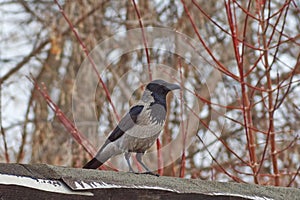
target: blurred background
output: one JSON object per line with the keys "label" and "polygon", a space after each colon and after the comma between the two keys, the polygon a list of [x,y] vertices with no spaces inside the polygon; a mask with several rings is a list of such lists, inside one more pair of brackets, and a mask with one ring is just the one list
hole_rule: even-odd
{"label": "blurred background", "polygon": [[[39,84],[43,82],[50,96],[69,120],[74,121],[72,100],[79,70],[85,69],[84,63],[86,58],[81,42],[75,37],[74,29],[90,52],[102,42],[114,36],[114,40],[123,39],[115,34],[136,28],[146,29],[153,27],[166,28],[188,36],[184,46],[194,47],[188,42],[191,38],[198,48],[188,48],[184,57],[175,53],[149,47],[147,55],[144,47],[125,53],[118,57],[100,73],[119,115],[125,114],[131,104],[140,97],[144,85],[149,81],[148,61],[166,67],[179,78],[169,78],[185,87],[184,96],[180,98],[180,94],[172,95],[168,99],[170,106],[167,123],[159,140],[162,147],[167,145],[180,134],[181,145],[172,145],[161,159],[171,159],[172,162],[160,169],[163,175],[212,180],[246,182],[267,185],[275,185],[300,187],[300,142],[299,138],[300,118],[300,65],[300,5],[298,0],[258,0],[240,1],[236,0],[214,1],[195,0],[191,1],[168,0],[134,1],[99,1],[95,0],[63,1],[58,2],[62,7],[61,12],[56,1],[42,1],[2,0],[0,4],[0,53],[1,113],[0,162],[39,163],[75,167],[80,167],[91,158],[81,145],[76,142],[47,104],[44,97],[38,92],[26,76],[32,75]],[[117,120],[102,85],[98,84],[90,103],[95,105],[95,111],[83,110],[87,123],[90,116],[92,124],[78,124],[80,130],[97,150],[116,124]],[[191,95],[196,99],[189,108],[199,107],[192,113],[196,129],[192,134],[193,141],[189,144],[184,145],[189,115],[180,114],[183,110],[187,111]],[[133,72],[143,78],[139,80],[133,79],[130,75],[119,84],[120,77]],[[121,47],[110,46],[103,57],[114,57],[114,50]],[[79,80],[80,84],[88,88],[91,84],[89,76]],[[180,151],[180,157],[172,157],[172,148]],[[200,62],[186,58],[195,54],[199,56]],[[155,72],[156,65],[151,64],[150,68]],[[184,130],[182,128],[183,117],[186,121]],[[74,25],[73,31],[67,20]]]}

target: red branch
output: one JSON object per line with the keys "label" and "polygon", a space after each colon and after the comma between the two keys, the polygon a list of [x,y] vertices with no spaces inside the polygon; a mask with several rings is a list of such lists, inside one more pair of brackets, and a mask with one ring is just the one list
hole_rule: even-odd
{"label": "red branch", "polygon": [[75,126],[65,115],[58,106],[54,103],[50,97],[44,84],[42,83],[43,88],[41,88],[33,77],[28,77],[28,78],[33,84],[35,88],[36,88],[46,101],[47,105],[54,111],[56,115],[59,120],[64,126],[67,130],[80,145],[92,156],[95,155],[96,151],[96,150],[93,146],[85,137]]}
{"label": "red branch", "polygon": [[157,149],[157,153],[158,163],[157,162],[158,166],[158,173],[159,175],[163,175],[163,170],[164,172],[163,167],[163,162],[161,148],[161,143],[159,139],[159,137],[156,142]]}
{"label": "red branch", "polygon": [[[57,105],[53,102],[48,93],[45,85],[42,83],[43,88],[40,87],[37,82],[33,77],[28,77],[28,79],[32,82],[34,86],[37,90],[42,96],[45,100],[48,106],[54,111],[56,116],[59,120],[64,126],[71,135],[76,141],[79,144],[87,151],[92,158],[96,153],[96,150],[86,137],[79,131],[76,127],[66,116]],[[107,169],[103,164],[100,168],[101,169]],[[112,170],[117,171],[114,167],[110,166],[109,166]]]}
{"label": "red branch", "polygon": [[178,60],[179,64],[180,80],[182,90],[181,88],[180,93],[180,103],[181,101],[180,107],[181,125],[181,131],[183,136],[183,140],[182,142],[183,144],[181,160],[180,174],[179,177],[183,178],[185,174],[186,155],[185,153],[186,141],[186,135],[187,131],[184,126],[185,125],[184,122],[183,114],[184,112],[184,105],[183,90],[184,86],[182,70],[183,70],[182,67],[181,59],[180,56]]}
{"label": "red branch", "polygon": [[[143,21],[142,21],[140,12],[137,5],[136,4],[135,0],[132,0],[132,3],[133,5],[138,18],[140,27],[142,32],[143,44],[144,44],[147,60],[148,68],[149,80],[152,81],[152,73],[150,63],[150,58],[148,49],[148,44],[146,36],[144,29]],[[157,148],[158,166],[158,174],[162,175],[163,173],[163,169],[162,162],[163,164],[161,148],[161,143],[159,139],[159,137],[156,142]]]}
{"label": "red branch", "polygon": [[143,42],[144,44],[147,60],[148,68],[149,80],[152,81],[152,73],[150,63],[150,58],[148,50],[148,45],[146,37],[144,30],[144,26],[142,20],[141,21],[141,16],[138,8],[135,2],[135,0],[132,0],[132,2],[134,6],[136,13],[138,17],[140,27],[142,31]]}
{"label": "red branch", "polygon": [[1,124],[0,130],[1,128],[1,133],[4,145],[4,149],[5,159],[6,163],[9,163],[10,162],[10,158],[9,157],[7,143],[5,131],[2,125]]}
{"label": "red branch", "polygon": [[208,149],[208,148],[204,142],[198,134],[196,135],[197,137],[204,146],[208,153],[212,159],[220,168],[228,177],[233,178],[231,179],[237,182],[244,182],[244,181],[237,177],[233,175],[232,175],[228,172],[226,170],[215,158]]}
{"label": "red branch", "polygon": [[120,118],[112,101],[111,98],[110,94],[106,85],[103,81],[98,71],[95,63],[91,56],[90,57],[89,51],[77,32],[72,23],[67,16],[64,11],[62,7],[57,0],[54,0],[54,1],[57,5],[59,7],[60,11],[71,29],[80,45],[81,45],[82,49],[87,57],[93,68],[103,89],[104,89],[107,99],[112,108],[115,115],[118,121],[120,120]]}
{"label": "red branch", "polygon": [[232,78],[237,80],[238,78],[238,77],[229,71],[219,60],[215,57],[210,49],[206,44],[204,40],[202,38],[194,21],[191,16],[189,11],[184,0],[181,0],[182,3],[184,7],[185,12],[187,15],[196,34],[199,40],[207,52],[214,61],[218,66],[218,70]]}
{"label": "red branch", "polygon": [[[253,132],[249,127],[252,127],[252,121],[251,104],[249,100],[249,95],[248,97],[245,81],[243,62],[243,58],[241,54],[240,56],[239,49],[239,45],[241,44],[243,48],[244,44],[239,42],[237,38],[238,29],[237,28],[236,23],[236,19],[232,12],[231,1],[229,0],[227,2],[227,4],[225,0],[225,6],[228,19],[229,26],[231,31],[232,40],[233,44],[234,52],[239,73],[242,99],[242,111],[244,123],[244,127],[247,141],[248,148],[250,161],[250,166],[252,169],[254,176],[254,181],[257,185],[258,183],[257,172],[257,161],[256,154],[255,150],[256,150],[255,136]],[[244,33],[242,34],[245,34],[246,28],[245,26],[244,28]],[[247,24],[244,25],[247,26]]]}

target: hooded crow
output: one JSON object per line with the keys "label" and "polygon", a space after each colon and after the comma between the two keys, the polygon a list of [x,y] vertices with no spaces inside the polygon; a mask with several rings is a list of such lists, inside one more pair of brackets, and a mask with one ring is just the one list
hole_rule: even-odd
{"label": "hooded crow", "polygon": [[180,85],[169,83],[161,79],[157,80],[154,80],[148,83],[142,96],[138,103],[132,106],[127,114],[121,119],[119,123],[109,136],[94,158],[87,163],[83,168],[88,169],[96,169],[109,159],[114,156],[124,153],[129,169],[133,173],[133,169],[130,163],[130,157],[131,153],[136,153],[136,159],[141,164],[148,174],[153,174],[143,162],[142,159],[143,154],[154,144],[164,126],[167,110],[166,97],[169,92],[173,90],[180,89]]}

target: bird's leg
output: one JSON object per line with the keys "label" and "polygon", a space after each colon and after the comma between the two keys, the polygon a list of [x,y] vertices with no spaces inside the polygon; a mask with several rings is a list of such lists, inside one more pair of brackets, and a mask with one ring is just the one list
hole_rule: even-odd
{"label": "bird's leg", "polygon": [[147,172],[143,173],[146,174],[148,174],[158,176],[160,175],[154,173],[148,169],[148,168],[142,161],[142,157],[144,153],[136,153],[136,158],[137,160],[143,167]]}
{"label": "bird's leg", "polygon": [[124,155],[127,162],[129,168],[129,172],[134,172],[134,171],[130,163],[130,159],[131,153],[129,152],[125,152],[125,154]]}

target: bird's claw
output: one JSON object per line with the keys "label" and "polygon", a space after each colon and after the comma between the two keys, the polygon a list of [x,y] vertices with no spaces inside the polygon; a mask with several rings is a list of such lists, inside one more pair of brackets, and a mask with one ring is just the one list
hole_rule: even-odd
{"label": "bird's claw", "polygon": [[145,172],[140,172],[142,173],[138,172],[133,172],[136,174],[144,174],[151,175],[159,177],[161,175],[151,172],[152,171],[149,171]]}

